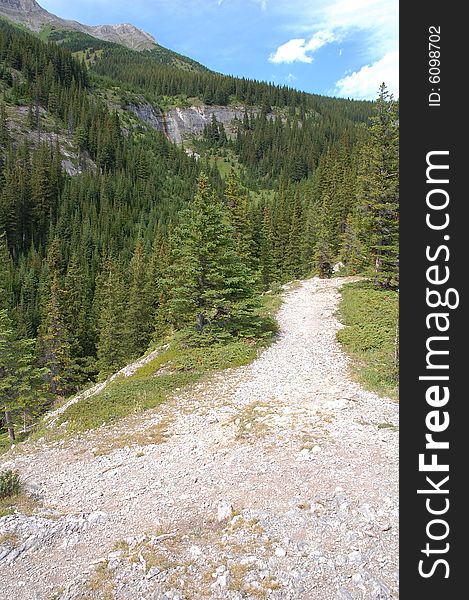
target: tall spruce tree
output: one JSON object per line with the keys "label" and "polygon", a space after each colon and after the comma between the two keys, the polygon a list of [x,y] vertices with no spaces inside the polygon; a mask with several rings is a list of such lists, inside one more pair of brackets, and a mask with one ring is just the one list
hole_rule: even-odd
{"label": "tall spruce tree", "polygon": [[181,214],[180,222],[172,237],[172,263],[169,269],[168,277],[171,294],[168,306],[174,324],[177,329],[188,327],[195,328],[200,332],[209,332],[219,338],[226,334],[240,334],[251,321],[255,291],[252,274],[243,260],[238,254],[227,209],[210,187],[207,177],[203,175],[199,177],[197,193],[190,207]]}
{"label": "tall spruce tree", "polygon": [[55,396],[65,397],[75,389],[75,375],[70,352],[69,331],[64,318],[63,290],[60,284],[58,275],[55,273],[52,278],[48,297],[42,308],[43,318],[38,334],[38,348],[40,363],[48,370],[47,379],[49,392]]}
{"label": "tall spruce tree", "polygon": [[114,259],[108,257],[104,262],[103,269],[97,281],[97,289],[96,294],[98,317],[98,338],[97,351],[98,365],[101,379],[111,374],[125,365],[129,355],[127,344],[126,327],[125,323],[127,302],[126,283],[121,269]]}
{"label": "tall spruce tree", "polygon": [[279,275],[277,266],[274,261],[273,250],[274,238],[271,212],[268,206],[265,206],[263,212],[263,217],[260,235],[260,246],[259,267],[261,278],[261,280],[264,290],[268,290],[273,282],[279,282]]}
{"label": "tall spruce tree", "polygon": [[137,242],[133,256],[130,265],[130,283],[126,318],[126,343],[128,354],[130,358],[136,358],[146,350],[150,341],[153,327],[151,308],[151,298],[148,292],[148,283],[149,271],[142,241],[140,238]]}
{"label": "tall spruce tree", "polygon": [[224,194],[230,213],[230,221],[234,230],[237,251],[254,270],[256,266],[255,261],[252,225],[249,218],[249,195],[247,190],[242,186],[239,176],[232,167],[227,180]]}
{"label": "tall spruce tree", "polygon": [[4,417],[5,426],[12,441],[16,439],[15,430],[15,416],[19,411],[24,414],[36,415],[40,413],[47,397],[44,391],[44,380],[47,370],[38,368],[35,364],[35,341],[31,339],[20,339],[15,333],[13,323],[6,310],[0,310],[0,389],[1,407]]}
{"label": "tall spruce tree", "polygon": [[370,128],[370,138],[362,153],[361,171],[358,183],[358,203],[363,215],[364,227],[363,240],[368,250],[372,263],[374,285],[378,287],[390,287],[398,284],[399,280],[399,127],[398,106],[392,95],[387,90],[386,86],[382,83]]}
{"label": "tall spruce tree", "polygon": [[293,204],[292,216],[288,242],[285,255],[285,271],[289,278],[297,279],[302,275],[301,252],[301,242],[303,237],[304,225],[303,211],[299,193],[296,193]]}
{"label": "tall spruce tree", "polygon": [[42,292],[43,294],[41,310],[42,321],[38,331],[38,353],[40,364],[48,370],[47,380],[49,392],[53,395],[63,397],[70,393],[74,390],[74,367],[71,360],[70,343],[70,333],[66,320],[64,290],[62,285],[60,244],[58,239],[54,238],[47,255],[47,275]]}

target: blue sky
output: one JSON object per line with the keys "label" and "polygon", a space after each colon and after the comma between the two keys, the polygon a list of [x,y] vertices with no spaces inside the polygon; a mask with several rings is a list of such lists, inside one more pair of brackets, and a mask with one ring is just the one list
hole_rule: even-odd
{"label": "blue sky", "polygon": [[373,100],[382,81],[398,97],[398,0],[131,0],[38,0],[41,5],[54,14],[91,25],[109,23],[131,22],[152,34],[160,44],[197,60],[212,69],[224,73],[287,84],[305,91],[329,95]]}

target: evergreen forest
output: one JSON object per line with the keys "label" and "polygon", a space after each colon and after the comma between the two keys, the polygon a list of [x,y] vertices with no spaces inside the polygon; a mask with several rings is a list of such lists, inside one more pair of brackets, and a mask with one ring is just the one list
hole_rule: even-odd
{"label": "evergreen forest", "polygon": [[[397,103],[382,84],[374,103],[311,95],[286,87],[218,74],[191,60],[157,46],[154,50],[138,52],[76,32],[51,31],[48,40],[0,20],[0,389],[3,431],[13,439],[21,426],[26,431],[54,404],[112,373],[175,336],[190,348],[213,348],[236,340],[250,345],[272,334],[276,325],[259,309],[262,295],[289,281],[313,276],[330,277],[335,269],[347,274],[366,274],[377,289],[396,290],[399,284],[398,239],[399,216],[398,163],[399,123]],[[199,138],[177,146],[164,133],[148,127],[126,108],[142,99],[163,111],[167,106],[244,106],[244,118],[236,120],[232,134],[214,116]]]}

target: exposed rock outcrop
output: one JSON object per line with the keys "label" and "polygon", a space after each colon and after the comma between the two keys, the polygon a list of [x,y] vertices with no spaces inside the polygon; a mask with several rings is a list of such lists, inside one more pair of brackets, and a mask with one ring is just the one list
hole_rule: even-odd
{"label": "exposed rock outcrop", "polygon": [[[127,108],[147,124],[158,131],[163,131],[169,140],[175,143],[180,143],[189,137],[200,137],[203,133],[204,127],[211,122],[213,114],[218,121],[223,124],[228,135],[235,134],[235,119],[242,120],[246,110],[244,106],[229,107],[225,106],[211,106],[205,105],[171,109],[165,113],[148,103],[130,104]],[[260,109],[250,108],[249,112],[257,114]]]}

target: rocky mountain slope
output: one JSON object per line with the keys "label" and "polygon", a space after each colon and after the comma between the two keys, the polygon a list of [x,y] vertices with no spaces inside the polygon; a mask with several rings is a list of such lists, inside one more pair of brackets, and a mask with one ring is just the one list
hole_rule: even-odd
{"label": "rocky mountain slope", "polygon": [[148,50],[155,47],[156,41],[150,34],[130,24],[105,25],[93,26],[84,25],[76,21],[62,19],[50,13],[44,9],[34,0],[0,0],[0,16],[5,17],[34,31],[38,32],[46,26],[50,26],[61,29],[70,29],[82,32],[103,40],[121,44],[135,50]]}
{"label": "rocky mountain slope", "polygon": [[250,365],[226,371],[179,394],[160,408],[52,445],[39,442],[14,449],[4,458],[2,467],[19,469],[34,503],[29,515],[18,513],[0,519],[0,573],[4,597],[19,600],[34,598],[144,600],[235,600],[263,598],[282,600],[397,600],[398,538],[398,405],[363,389],[350,378],[347,359],[336,341],[338,292],[345,279],[320,280],[316,278],[288,287],[278,317],[280,328],[279,340]]}

